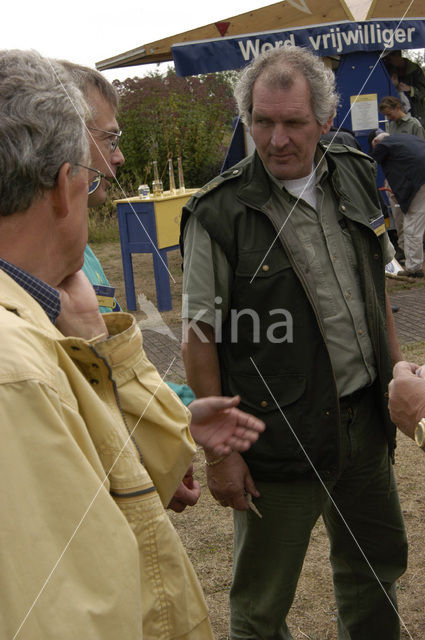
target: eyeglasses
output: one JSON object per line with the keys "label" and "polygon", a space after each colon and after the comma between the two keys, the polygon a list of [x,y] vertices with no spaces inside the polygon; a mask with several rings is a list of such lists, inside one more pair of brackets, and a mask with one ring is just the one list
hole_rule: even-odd
{"label": "eyeglasses", "polygon": [[113,132],[100,129],[92,127],[89,127],[90,130],[100,132],[108,135],[109,137],[108,142],[110,147],[110,151],[113,152],[116,150],[119,144],[120,138],[122,134],[122,131],[117,132]]}
{"label": "eyeglasses", "polygon": [[98,188],[101,182],[102,178],[104,178],[105,174],[96,169],[86,166],[80,163],[76,163],[76,166],[79,166],[93,172],[97,174],[93,181],[89,184],[88,191],[88,195],[90,195],[94,193]]}

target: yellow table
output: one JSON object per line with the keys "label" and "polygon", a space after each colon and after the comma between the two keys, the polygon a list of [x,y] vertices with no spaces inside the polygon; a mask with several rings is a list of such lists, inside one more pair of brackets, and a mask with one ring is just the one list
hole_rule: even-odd
{"label": "yellow table", "polygon": [[161,196],[157,196],[144,199],[138,196],[114,201],[117,206],[121,248],[127,304],[128,310],[136,310],[137,306],[135,297],[132,253],[152,253],[157,296],[157,303],[159,311],[166,311],[172,308],[170,285],[167,258],[167,251],[178,248],[180,228],[181,209],[190,197],[198,189],[186,189],[184,193],[173,194],[166,192]]}

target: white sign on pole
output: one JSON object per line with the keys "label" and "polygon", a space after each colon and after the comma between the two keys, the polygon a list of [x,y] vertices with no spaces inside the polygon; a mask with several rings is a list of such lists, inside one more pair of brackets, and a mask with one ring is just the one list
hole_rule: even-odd
{"label": "white sign on pole", "polygon": [[352,129],[354,131],[360,131],[372,129],[376,129],[379,127],[378,104],[378,98],[377,94],[363,94],[363,95],[350,96],[351,111]]}

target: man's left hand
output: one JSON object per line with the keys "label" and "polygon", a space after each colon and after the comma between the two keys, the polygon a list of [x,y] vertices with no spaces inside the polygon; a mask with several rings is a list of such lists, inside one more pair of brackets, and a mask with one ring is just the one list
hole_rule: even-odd
{"label": "man's left hand", "polygon": [[265,428],[265,423],[251,415],[235,408],[240,401],[239,395],[232,398],[220,396],[210,396],[193,401],[188,407],[192,414],[191,432],[195,441],[211,454],[220,456],[229,454],[233,451],[246,451],[258,438],[260,434]]}

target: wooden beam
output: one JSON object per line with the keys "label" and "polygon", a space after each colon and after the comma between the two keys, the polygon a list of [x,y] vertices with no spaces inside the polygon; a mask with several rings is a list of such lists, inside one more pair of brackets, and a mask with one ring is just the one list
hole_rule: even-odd
{"label": "wooden beam", "polygon": [[[411,3],[411,0],[373,0],[367,15],[367,19],[378,18],[423,18],[425,14],[425,0],[415,0]],[[407,10],[410,4],[412,5],[408,11]]]}
{"label": "wooden beam", "polygon": [[250,33],[258,33],[266,31],[275,31],[329,22],[339,22],[353,19],[353,15],[344,0],[285,0],[254,10],[178,34],[152,42],[96,63],[97,69],[101,70],[143,64],[147,64],[172,60],[171,45],[209,39],[215,39],[225,36],[237,36]]}

